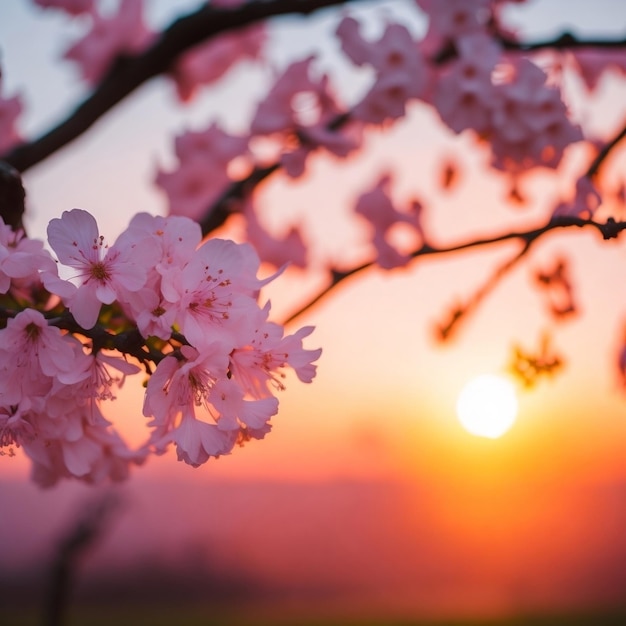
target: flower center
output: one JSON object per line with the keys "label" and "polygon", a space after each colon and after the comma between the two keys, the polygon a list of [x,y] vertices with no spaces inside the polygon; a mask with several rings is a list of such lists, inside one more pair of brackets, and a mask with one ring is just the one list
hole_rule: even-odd
{"label": "flower center", "polygon": [[41,332],[41,327],[36,324],[31,322],[24,329],[28,339],[34,342],[38,339]]}
{"label": "flower center", "polygon": [[110,275],[104,262],[99,262],[91,264],[91,277],[95,279],[100,281],[104,281],[110,279]]}

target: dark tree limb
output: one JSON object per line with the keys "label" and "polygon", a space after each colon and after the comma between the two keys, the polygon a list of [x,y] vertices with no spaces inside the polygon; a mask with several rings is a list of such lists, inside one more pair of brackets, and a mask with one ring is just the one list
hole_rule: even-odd
{"label": "dark tree limb", "polygon": [[0,161],[0,216],[5,224],[9,225],[15,231],[23,228],[22,219],[25,208],[25,192],[20,174],[18,171],[6,162]]}
{"label": "dark tree limb", "polygon": [[555,38],[531,42],[526,42],[517,40],[498,34],[497,38],[502,46],[507,50],[514,51],[529,52],[547,49],[570,50],[589,48],[618,49],[626,47],[626,38],[616,39],[597,38],[587,39],[578,37],[568,32],[564,32]]}
{"label": "dark tree limb", "polygon": [[106,113],[145,82],[161,74],[167,73],[178,56],[198,44],[220,34],[272,17],[294,14],[307,15],[323,8],[364,0],[267,0],[262,2],[250,2],[234,9],[220,9],[205,5],[195,12],[178,19],[162,32],[156,43],[143,53],[136,56],[119,57],[91,95],[57,126],[37,139],[17,146],[2,158],[21,173],[39,163],[78,137],[87,130]]}

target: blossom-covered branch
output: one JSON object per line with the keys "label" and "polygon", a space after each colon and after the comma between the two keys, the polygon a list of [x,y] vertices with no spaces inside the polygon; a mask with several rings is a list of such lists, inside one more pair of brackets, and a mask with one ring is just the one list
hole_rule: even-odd
{"label": "blossom-covered branch", "polygon": [[[81,135],[105,114],[144,83],[158,75],[168,73],[177,57],[198,44],[222,33],[273,17],[291,14],[308,14],[321,9],[343,4],[361,2],[370,0],[268,0],[261,2],[250,2],[234,8],[222,8],[205,5],[193,13],[178,19],[162,32],[156,42],[141,54],[119,56],[87,99],[82,103],[64,120],[38,138],[16,146],[0,157],[19,171],[23,172],[44,160]],[[527,43],[501,36],[497,37],[503,47],[509,50],[531,51],[549,48],[564,49],[581,49],[592,48],[619,49],[626,46],[626,39],[585,39],[564,33],[553,39]]]}
{"label": "blossom-covered branch", "polygon": [[177,57],[194,46],[220,34],[262,20],[283,15],[296,14],[306,15],[324,8],[364,0],[268,0],[261,2],[249,2],[236,8],[216,8],[207,4],[189,15],[179,18],[163,31],[153,45],[143,52],[134,56],[119,56],[88,98],[81,104],[62,122],[39,138],[15,147],[1,158],[22,173],[39,163],[78,137],[87,130],[106,113],[145,82],[156,76],[170,71]]}
{"label": "blossom-covered branch", "polygon": [[[259,304],[259,289],[274,278],[258,279],[259,259],[251,246],[217,238],[203,242],[199,225],[184,217],[163,218],[138,213],[111,247],[100,233],[95,219],[86,210],[74,209],[51,221],[47,230],[49,247],[55,252],[56,261],[42,244],[0,222],[0,455],[14,455],[14,447],[22,447],[33,463],[33,476],[38,483],[49,486],[64,477],[75,477],[90,482],[127,477],[130,465],[142,463],[149,453],[162,453],[173,444],[180,460],[194,466],[230,452],[236,444],[264,437],[271,429],[270,419],[278,410],[277,390],[284,388],[285,369],[292,369],[302,382],[312,382],[321,350],[305,350],[302,342],[314,329],[308,326],[286,336],[281,326],[269,320],[270,303]],[[141,372],[134,360],[144,365],[148,379],[143,411],[151,434],[140,449],[130,449],[103,414],[103,405],[113,399],[126,378]],[[66,278],[59,274],[59,267],[71,276]]]}

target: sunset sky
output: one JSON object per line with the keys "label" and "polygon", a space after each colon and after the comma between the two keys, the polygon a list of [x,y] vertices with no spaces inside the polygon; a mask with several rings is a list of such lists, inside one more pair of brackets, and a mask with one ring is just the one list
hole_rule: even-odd
{"label": "sunset sky", "polygon": [[[465,301],[517,247],[512,243],[417,262],[398,272],[370,271],[354,278],[288,327],[291,333],[304,324],[317,327],[305,346],[323,349],[316,380],[309,386],[289,378],[270,436],[196,470],[176,461],[174,453],[148,460],[119,491],[125,504],[84,568],[95,581],[104,572],[161,560],[184,573],[195,550],[200,564],[273,590],[279,599],[283,590],[311,604],[315,589],[324,593],[326,610],[401,615],[494,615],[617,606],[626,578],[626,397],[615,368],[626,322],[626,292],[623,288],[624,242],[602,242],[595,232],[583,230],[549,235],[502,282],[446,345],[436,343],[434,330],[455,303]],[[326,158],[315,161],[303,180],[272,179],[259,193],[268,224],[278,232],[287,223],[304,222],[318,254],[339,263],[365,251],[349,215],[355,199],[387,170],[394,170],[393,196],[406,201],[415,194],[424,202],[426,230],[439,245],[536,226],[589,158],[585,150],[572,150],[559,175],[539,174],[523,183],[529,206],[515,208],[506,203],[507,179],[483,168],[487,156],[468,139],[444,133],[432,111],[417,107],[388,133],[369,133],[364,153],[344,164]],[[164,214],[165,200],[151,183],[157,168],[171,163],[173,135],[189,127],[201,127],[216,117],[234,130],[241,128],[263,90],[270,70],[244,63],[214,91],[208,91],[186,109],[177,105],[173,86],[164,79],[151,81],[73,144],[25,174],[29,234],[43,238],[47,221],[76,206],[93,212],[111,242],[138,210]],[[72,67],[58,59],[76,29],[21,0],[0,5],[0,50],[4,95],[22,92],[26,109],[21,132],[36,135],[63,117],[87,92]],[[27,459],[0,457],[0,581],[36,571],[83,503],[100,491],[67,482],[45,492],[29,483]],[[519,413],[515,425],[495,441],[470,435],[458,423],[454,407],[463,385],[481,373],[505,374],[514,345],[536,350],[545,332],[566,362],[560,373],[527,391],[518,386]],[[535,0],[516,10],[514,23],[532,40],[570,29],[585,36],[624,36],[626,4],[616,1]],[[333,11],[312,20],[285,19],[273,28],[268,56],[273,65],[304,56],[323,41],[323,67],[338,72],[343,90],[359,89],[332,46]],[[551,265],[556,254],[568,257],[581,313],[557,325],[533,282],[534,273]],[[573,113],[604,140],[625,121],[626,83],[613,75],[605,79],[596,98],[574,106]],[[309,278],[291,269],[267,290],[277,322],[299,308],[320,287],[320,266]],[[108,414],[136,444],[145,436],[141,384],[131,379]],[[362,10],[374,32],[382,14],[409,20],[409,1],[367,2]],[[454,154],[461,181],[445,195],[437,188],[443,160]],[[624,180],[624,149],[606,164],[606,185],[613,190]],[[154,25],[168,24],[176,13],[169,2],[148,0]],[[583,95],[582,87],[573,80],[567,93]],[[409,22],[415,33],[423,32],[423,22]],[[199,3],[177,2],[177,11]]]}

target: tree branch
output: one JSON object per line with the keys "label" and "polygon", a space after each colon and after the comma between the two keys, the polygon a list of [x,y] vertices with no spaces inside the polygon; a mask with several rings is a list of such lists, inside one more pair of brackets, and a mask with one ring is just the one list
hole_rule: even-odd
{"label": "tree branch", "polygon": [[[612,218],[608,218],[605,223],[600,223],[590,219],[563,216],[550,219],[544,226],[525,231],[511,232],[492,237],[471,240],[450,246],[438,247],[424,244],[410,255],[414,259],[425,256],[448,254],[473,248],[489,246],[502,242],[512,240],[520,240],[523,244],[523,248],[514,257],[498,268],[489,280],[474,297],[475,303],[470,302],[467,308],[473,308],[492,288],[528,251],[533,244],[544,235],[556,229],[575,227],[592,227],[599,231],[604,240],[616,238],[622,230],[626,230],[626,222],[617,222]],[[339,285],[349,278],[364,271],[377,266],[375,262],[368,262],[356,267],[343,271],[331,268],[331,282],[300,308],[283,320],[282,324],[286,325],[302,315],[323,299]],[[495,281],[494,285],[490,284]]]}
{"label": "tree branch", "polygon": [[593,178],[598,172],[600,167],[604,161],[621,140],[626,137],[626,125],[607,143],[606,143],[592,162],[589,167],[586,173],[586,177]]}
{"label": "tree branch", "polygon": [[587,39],[579,38],[569,32],[565,32],[555,38],[531,42],[526,42],[515,40],[498,33],[495,37],[506,50],[528,52],[546,49],[548,48],[561,50],[589,48],[617,49],[626,47],[626,38],[612,40],[603,38],[599,39]]}
{"label": "tree branch", "polygon": [[202,233],[205,237],[214,230],[221,226],[232,213],[240,210],[240,202],[248,194],[261,182],[281,167],[279,162],[265,167],[257,167],[244,179],[231,183],[214,203],[204,212],[203,216],[199,221],[201,227]]}
{"label": "tree branch", "polygon": [[25,196],[26,196],[21,177],[18,171],[5,162],[0,161],[0,218],[15,231],[23,229],[22,219],[25,208]]}
{"label": "tree branch", "polygon": [[[161,349],[157,349],[151,345],[151,341],[144,338],[136,327],[131,326],[117,333],[110,332],[105,323],[98,323],[89,329],[84,329],[77,323],[69,310],[60,305],[55,310],[44,313],[49,325],[71,333],[91,340],[93,346],[92,353],[96,353],[102,349],[115,350],[123,354],[132,356],[150,372],[151,363],[157,365],[166,356]],[[0,329],[5,328],[8,320],[13,318],[20,312],[21,308],[17,303],[13,306],[0,303]],[[115,305],[105,305],[102,310],[106,314],[116,314]],[[183,336],[178,334],[174,339],[178,341],[186,342]]]}
{"label": "tree branch", "polygon": [[169,71],[174,60],[182,53],[214,36],[272,17],[291,14],[307,15],[323,8],[364,0],[268,0],[261,2],[250,2],[235,9],[216,8],[205,4],[197,11],[174,21],[161,35],[154,45],[140,55],[119,57],[91,95],[57,126],[37,139],[18,146],[0,158],[22,172],[39,163],[78,137],[87,130],[107,112],[145,82],[154,77]]}
{"label": "tree branch", "polygon": [[497,267],[484,284],[476,290],[463,306],[456,306],[450,316],[448,322],[438,327],[438,333],[440,341],[445,341],[449,339],[459,323],[470,313],[477,309],[480,304],[489,293],[494,290],[497,285],[505,276],[510,271],[520,262],[527,253],[535,239],[525,241],[523,246],[515,255],[505,262]]}

